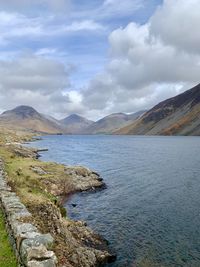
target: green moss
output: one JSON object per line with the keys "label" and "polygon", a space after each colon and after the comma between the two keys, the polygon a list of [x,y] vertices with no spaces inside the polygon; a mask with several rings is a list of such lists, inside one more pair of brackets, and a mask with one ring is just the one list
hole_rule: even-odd
{"label": "green moss", "polygon": [[63,206],[59,206],[62,217],[65,217],[63,218],[67,217],[67,212],[66,210]]}
{"label": "green moss", "polygon": [[8,235],[7,235],[4,222],[4,218],[1,209],[0,211],[0,266],[3,267],[16,267],[18,266],[16,260],[14,253],[12,249],[8,240]]}

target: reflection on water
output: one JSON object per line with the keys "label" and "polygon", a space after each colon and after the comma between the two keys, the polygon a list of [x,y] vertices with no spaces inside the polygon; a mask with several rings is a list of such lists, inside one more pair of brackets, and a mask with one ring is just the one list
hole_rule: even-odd
{"label": "reflection on water", "polygon": [[[83,193],[73,196],[67,204],[68,213],[72,218],[87,221],[90,226],[110,241],[110,245],[118,254],[118,260],[110,266],[114,267],[135,266],[175,266],[200,266],[200,159],[199,155],[200,147],[200,138],[196,137],[148,137],[126,136],[48,136],[35,144],[39,146],[49,148],[49,152],[42,153],[42,160],[51,160],[67,164],[85,165],[99,172],[108,186],[106,190],[93,194]],[[77,203],[76,207],[72,207],[71,203]]]}

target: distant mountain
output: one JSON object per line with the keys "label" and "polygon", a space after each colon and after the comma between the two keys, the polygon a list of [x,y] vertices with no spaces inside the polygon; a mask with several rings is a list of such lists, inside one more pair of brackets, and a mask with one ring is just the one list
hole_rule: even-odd
{"label": "distant mountain", "polygon": [[61,125],[63,125],[65,127],[65,131],[68,133],[75,134],[81,133],[82,132],[93,123],[95,122],[90,120],[89,120],[76,114],[73,114],[59,121]]}
{"label": "distant mountain", "polygon": [[37,132],[48,133],[54,134],[63,132],[63,129],[61,125],[57,122],[52,119],[53,120],[51,120],[44,115],[43,115],[38,112],[33,108],[28,106],[19,106],[15,108],[14,109],[3,112],[0,116],[0,125],[6,126],[10,128],[19,129],[24,129]]}
{"label": "distant mountain", "polygon": [[140,111],[136,113],[134,113],[129,115],[124,113],[115,113],[107,116],[95,122],[88,127],[86,128],[84,132],[88,134],[109,134],[118,129],[124,126],[129,124],[135,120],[139,117],[144,113],[144,111]]}
{"label": "distant mountain", "polygon": [[87,134],[110,133],[115,130],[133,121],[140,116],[143,112],[134,113],[129,115],[121,113],[112,114],[96,122],[87,119],[76,114],[73,114],[61,120],[57,120],[51,116],[42,114],[37,111],[33,108],[29,106],[22,105],[10,110],[3,112],[0,116],[0,126],[18,130],[27,130],[33,132],[56,134],[60,133],[65,134]]}
{"label": "distant mountain", "polygon": [[200,135],[200,84],[193,88],[181,94],[166,100],[160,103],[144,114],[140,119],[133,123],[121,129],[116,132],[118,134],[123,134],[146,135]]}

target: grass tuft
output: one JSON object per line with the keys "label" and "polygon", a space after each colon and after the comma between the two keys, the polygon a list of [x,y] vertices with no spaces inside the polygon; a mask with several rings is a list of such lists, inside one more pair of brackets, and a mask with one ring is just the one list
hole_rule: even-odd
{"label": "grass tuft", "polygon": [[16,267],[18,266],[16,260],[14,253],[8,240],[8,236],[5,227],[4,219],[2,211],[0,209],[0,266],[3,267]]}

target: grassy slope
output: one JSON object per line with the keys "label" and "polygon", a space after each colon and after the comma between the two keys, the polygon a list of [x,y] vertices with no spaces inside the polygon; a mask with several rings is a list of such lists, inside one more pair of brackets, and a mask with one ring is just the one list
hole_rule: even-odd
{"label": "grassy slope", "polygon": [[12,249],[8,240],[8,237],[6,231],[4,222],[4,218],[1,209],[0,212],[0,266],[3,267],[17,267],[17,264],[14,253]]}
{"label": "grassy slope", "polygon": [[[64,180],[68,181],[67,176],[64,172],[64,165],[48,162],[42,162],[38,160],[31,158],[25,158],[17,156],[13,153],[12,149],[5,148],[4,146],[0,146],[0,154],[3,159],[5,163],[5,169],[8,174],[8,183],[21,199],[23,203],[29,207],[41,204],[42,203],[47,203],[51,202],[55,204],[56,198],[53,194],[49,193],[47,189],[49,184],[55,183],[63,184]],[[42,176],[34,172],[31,168],[36,166],[40,167],[48,173]],[[68,183],[70,184],[70,180]]]}
{"label": "grassy slope", "polygon": [[[10,132],[9,135],[1,134],[0,132],[0,156],[4,161],[5,165],[5,169],[8,175],[7,180],[13,191],[15,191],[22,201],[33,215],[34,220],[30,222],[35,224],[42,233],[46,233],[49,232],[47,221],[45,217],[41,217],[41,211],[45,208],[55,204],[58,209],[60,209],[61,214],[65,217],[66,215],[66,210],[62,206],[58,198],[49,192],[49,186],[58,184],[58,188],[59,187],[63,186],[65,182],[67,185],[66,191],[71,191],[70,182],[68,176],[64,171],[65,167],[59,164],[47,162],[42,162],[33,158],[28,158],[19,156],[15,152],[15,146],[6,146],[5,143],[6,141],[15,142],[24,140],[21,136],[12,135]],[[58,235],[59,242],[59,246],[56,240],[56,247],[52,249],[55,251],[58,256],[58,260],[62,259],[60,255],[59,256],[59,251],[62,251],[66,245],[61,242]],[[46,171],[46,175],[40,175],[32,170],[33,167],[39,167]],[[12,267],[12,265],[10,264],[4,266],[7,267]],[[5,267],[2,265],[0,260],[0,267]],[[0,253],[4,251],[0,248]],[[70,223],[69,218],[66,222]],[[8,258],[12,261],[10,255]],[[27,138],[28,141],[28,135]]]}

